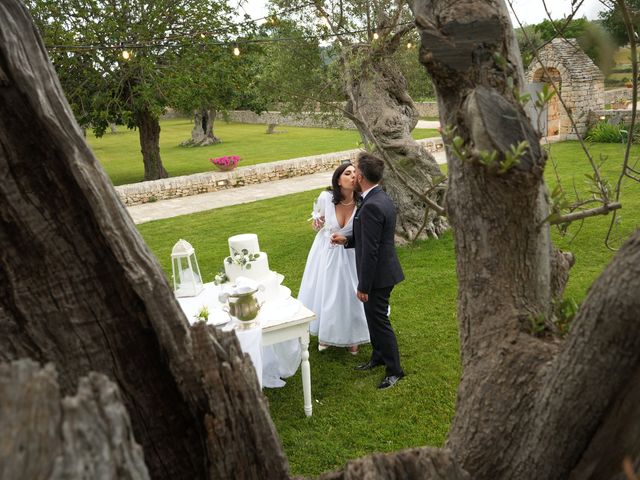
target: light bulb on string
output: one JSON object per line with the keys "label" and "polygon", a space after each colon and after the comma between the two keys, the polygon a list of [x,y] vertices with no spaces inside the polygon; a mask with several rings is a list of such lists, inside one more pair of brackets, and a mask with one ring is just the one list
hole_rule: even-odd
{"label": "light bulb on string", "polygon": [[379,39],[379,35],[376,31],[373,35],[373,39],[376,40],[378,40]]}
{"label": "light bulb on string", "polygon": [[408,42],[407,45],[407,49],[411,49],[413,46],[411,42]]}
{"label": "light bulb on string", "polygon": [[240,54],[240,50],[238,46],[236,46],[238,45],[234,46],[233,51],[234,56],[239,56]]}
{"label": "light bulb on string", "polygon": [[128,60],[130,59],[130,55],[129,51],[125,50],[123,50],[121,55],[123,59]]}
{"label": "light bulb on string", "polygon": [[203,33],[201,33],[200,36],[202,39],[206,38],[205,34]]}

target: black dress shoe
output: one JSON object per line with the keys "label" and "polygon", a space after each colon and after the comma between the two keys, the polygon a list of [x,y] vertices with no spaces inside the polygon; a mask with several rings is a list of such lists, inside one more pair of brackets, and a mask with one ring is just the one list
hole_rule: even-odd
{"label": "black dress shoe", "polygon": [[384,364],[380,363],[375,363],[370,360],[370,361],[367,362],[362,364],[356,365],[353,370],[361,370],[361,371],[365,370],[369,370],[382,365]]}
{"label": "black dress shoe", "polygon": [[402,378],[405,376],[404,373],[400,373],[402,374],[396,375],[386,376],[378,386],[378,389],[384,389],[392,387]]}

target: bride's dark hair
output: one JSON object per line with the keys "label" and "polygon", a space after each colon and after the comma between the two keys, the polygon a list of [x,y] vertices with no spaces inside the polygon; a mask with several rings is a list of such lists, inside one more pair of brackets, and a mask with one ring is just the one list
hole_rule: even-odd
{"label": "bride's dark hair", "polygon": [[[353,166],[353,164],[347,161],[338,166],[334,172],[332,178],[332,183],[330,187],[327,187],[327,191],[332,192],[332,202],[337,205],[341,201],[343,200],[338,182],[340,177],[343,173],[348,167]],[[354,191],[354,199],[357,199],[359,197],[358,193]]]}

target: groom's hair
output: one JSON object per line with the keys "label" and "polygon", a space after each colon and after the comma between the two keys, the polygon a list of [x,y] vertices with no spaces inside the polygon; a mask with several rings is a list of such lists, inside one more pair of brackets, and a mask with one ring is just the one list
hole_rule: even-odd
{"label": "groom's hair", "polygon": [[361,152],[358,156],[357,163],[357,167],[365,178],[370,182],[374,184],[379,184],[383,176],[385,165],[382,159],[369,152]]}

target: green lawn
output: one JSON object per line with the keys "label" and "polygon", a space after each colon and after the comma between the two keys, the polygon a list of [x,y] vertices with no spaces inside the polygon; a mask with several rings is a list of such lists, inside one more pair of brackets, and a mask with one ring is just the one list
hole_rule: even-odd
{"label": "green lawn", "polygon": [[[439,240],[423,241],[411,247],[397,249],[407,278],[393,292],[391,318],[397,333],[404,368],[408,376],[396,388],[385,391],[375,390],[383,371],[365,373],[353,371],[352,366],[368,358],[370,347],[364,346],[357,357],[350,356],[344,349],[331,349],[319,354],[316,341],[312,341],[310,354],[314,413],[311,418],[304,418],[299,374],[289,380],[283,389],[265,389],[272,415],[294,475],[314,475],[340,467],[349,459],[375,452],[384,452],[421,445],[442,446],[454,411],[456,390],[459,379],[459,349],[456,316],[456,283],[453,241],[450,232]],[[194,244],[205,281],[211,281],[228,253],[227,238],[236,233],[257,232],[263,250],[268,252],[271,268],[285,274],[285,284],[297,293],[307,253],[315,235],[306,221],[318,190],[248,204],[229,207],[140,225],[139,230],[167,274],[170,270],[170,253],[172,245],[181,237]],[[578,237],[570,244],[568,237],[560,238],[554,233],[556,244],[576,253],[577,262],[572,272],[567,294],[578,301],[583,299],[588,287],[612,256],[602,243],[607,218],[587,219]],[[577,142],[552,145],[551,152],[560,164],[559,173],[570,190],[573,182],[581,190],[588,164],[580,158]],[[640,224],[640,187],[634,184],[626,184],[621,226],[625,235]],[[620,150],[620,145],[597,145],[594,153],[612,155]],[[603,170],[610,174],[614,172],[614,162],[609,161]],[[549,168],[546,176],[553,184],[553,174]]]}
{"label": "green lawn", "polygon": [[[183,148],[178,145],[190,137],[193,122],[183,119],[161,121],[160,150],[163,163],[171,177],[209,171],[215,168],[208,162],[209,158],[227,155],[238,155],[242,158],[240,166],[244,166],[356,148],[359,146],[360,137],[356,131],[331,129],[293,127],[283,126],[277,129],[282,133],[267,135],[265,125],[216,122],[215,133],[223,142],[209,147]],[[142,157],[140,150],[138,130],[128,130],[121,126],[116,134],[106,133],[101,139],[89,134],[87,140],[115,186],[142,181],[144,173]],[[417,129],[412,133],[415,139],[439,136],[439,131],[431,129]]]}
{"label": "green lawn", "polygon": [[[612,252],[605,247],[604,242],[611,216],[600,216],[573,223],[564,237],[559,236],[555,227],[553,231],[555,244],[561,249],[573,252],[576,257],[576,265],[572,271],[571,278],[565,295],[580,301],[585,296],[592,281],[612,257]],[[551,145],[551,154],[559,163],[558,169],[563,186],[571,199],[575,181],[576,188],[583,192],[587,191],[588,183],[585,175],[591,171],[583,155],[578,142],[564,142]],[[618,212],[617,223],[612,236],[614,245],[618,245],[640,226],[640,185],[626,177],[623,181],[622,198],[623,208]],[[623,144],[595,144],[592,149],[592,154],[597,163],[606,158],[602,170],[603,178],[609,182],[613,188],[618,180],[618,174],[624,151]],[[550,162],[545,173],[551,191],[556,183]],[[640,167],[640,148],[636,147],[632,150],[631,165],[636,164],[636,169]]]}
{"label": "green lawn", "polygon": [[630,48],[624,47],[619,47],[614,54],[614,59],[615,65],[621,66],[622,65],[629,65],[631,61],[631,57]]}

